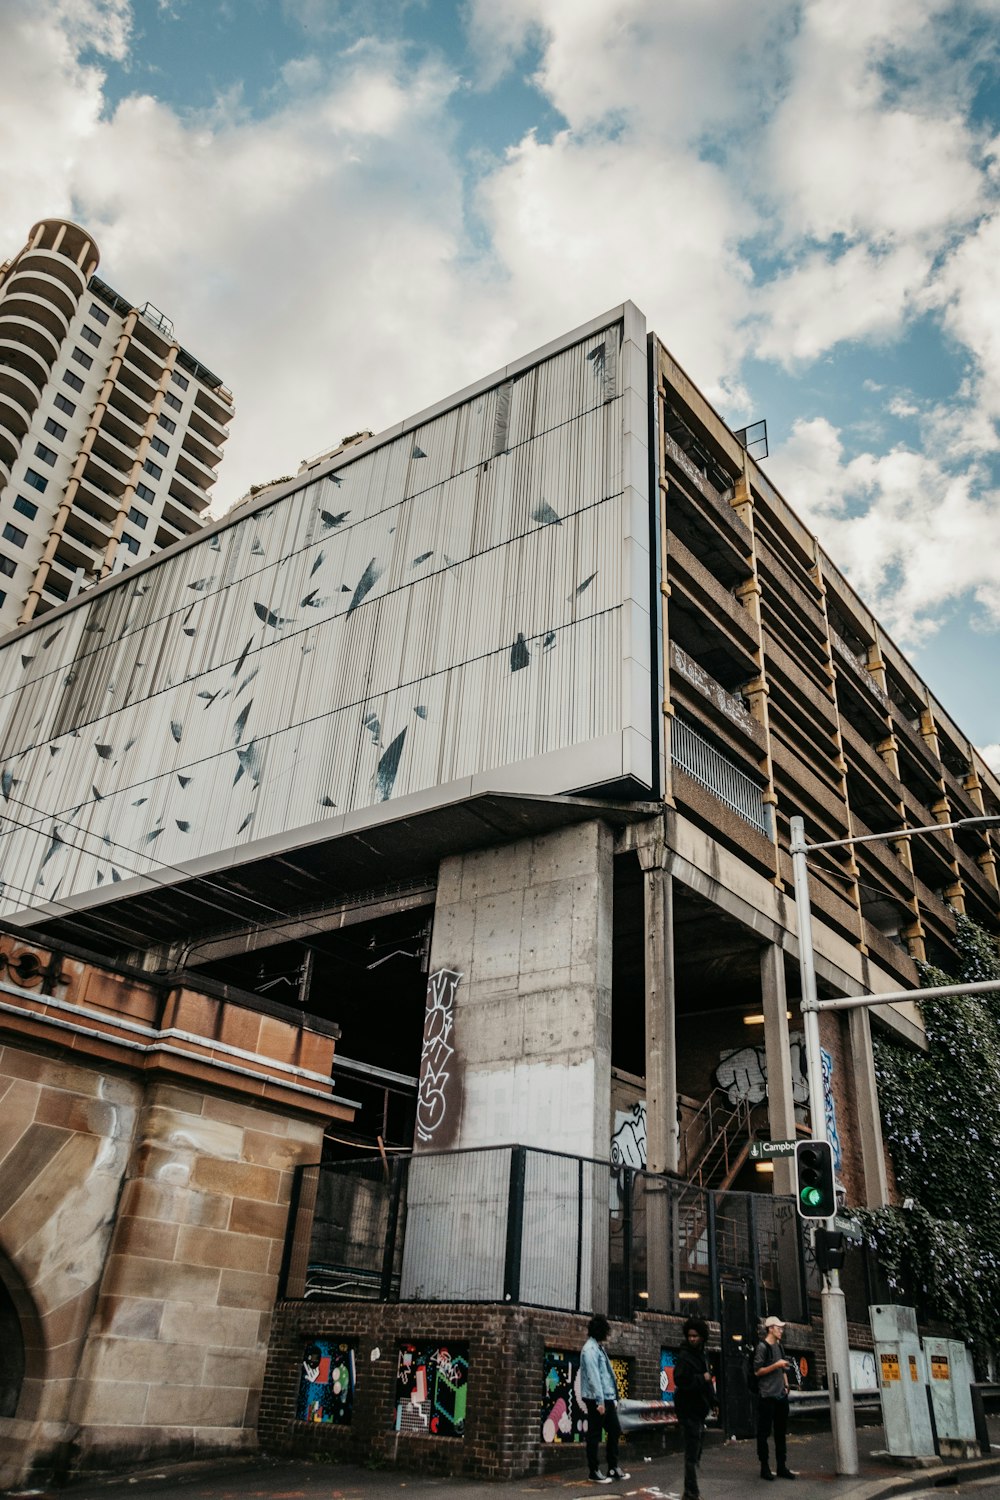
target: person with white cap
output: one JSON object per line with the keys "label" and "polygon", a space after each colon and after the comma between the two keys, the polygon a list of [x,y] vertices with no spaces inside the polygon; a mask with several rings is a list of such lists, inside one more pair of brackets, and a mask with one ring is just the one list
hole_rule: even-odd
{"label": "person with white cap", "polygon": [[[759,1398],[757,1420],[757,1449],[761,1478],[772,1481],[775,1477],[795,1480],[796,1474],[787,1465],[786,1444],[789,1404],[789,1372],[792,1363],[785,1356],[781,1341],[786,1326],[781,1319],[772,1315],[764,1320],[765,1337],[758,1343],[753,1364]],[[770,1470],[768,1442],[772,1429],[774,1436],[776,1474]]]}

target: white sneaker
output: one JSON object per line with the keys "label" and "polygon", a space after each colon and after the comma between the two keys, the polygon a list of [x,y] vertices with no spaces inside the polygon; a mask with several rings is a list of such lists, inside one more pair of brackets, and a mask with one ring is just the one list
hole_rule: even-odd
{"label": "white sneaker", "polygon": [[629,1472],[623,1471],[618,1468],[609,1470],[608,1478],[612,1481],[619,1482],[628,1480],[631,1476]]}
{"label": "white sneaker", "polygon": [[601,1484],[607,1484],[612,1482],[612,1476],[603,1474],[599,1471],[594,1471],[589,1476],[590,1482]]}

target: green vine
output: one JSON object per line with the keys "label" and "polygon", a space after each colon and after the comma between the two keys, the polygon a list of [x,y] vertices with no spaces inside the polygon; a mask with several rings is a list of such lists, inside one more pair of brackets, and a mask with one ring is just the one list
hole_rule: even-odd
{"label": "green vine", "polygon": [[[921,1008],[929,1050],[917,1053],[884,1034],[874,1035],[873,1044],[885,1136],[901,1197],[914,1206],[855,1212],[877,1257],[892,1293],[927,1316],[946,1322],[982,1356],[1000,1346],[1000,1074],[1000,993],[977,997],[955,997],[923,1001]],[[956,936],[959,972],[954,978],[929,965],[919,966],[925,987],[1000,978],[1000,951],[994,938],[966,916],[958,916]]]}

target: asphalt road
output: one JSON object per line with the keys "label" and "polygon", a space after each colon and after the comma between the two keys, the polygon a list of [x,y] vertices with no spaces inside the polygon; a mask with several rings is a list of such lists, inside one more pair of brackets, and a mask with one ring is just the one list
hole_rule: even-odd
{"label": "asphalt road", "polygon": [[[274,1459],[258,1456],[219,1463],[152,1467],[130,1475],[92,1477],[60,1489],[22,1488],[9,1494],[59,1500],[237,1500],[487,1500],[522,1500],[525,1495],[541,1500],[592,1500],[599,1494],[610,1500],[681,1500],[683,1462],[678,1451],[645,1458],[633,1448],[625,1457],[632,1478],[614,1486],[594,1487],[586,1481],[583,1453],[579,1465],[541,1476],[508,1481],[480,1481],[317,1461]],[[851,1478],[836,1477],[829,1432],[789,1433],[789,1462],[799,1476],[795,1482],[770,1485],[760,1480],[753,1441],[707,1445],[701,1468],[701,1489],[704,1500],[852,1500],[869,1500],[904,1492],[921,1500],[949,1494],[969,1495],[974,1500],[1000,1496],[1000,1446],[994,1446],[992,1458],[963,1465],[939,1465],[932,1471],[915,1470],[878,1454],[883,1445],[881,1428],[859,1428],[860,1474]]]}

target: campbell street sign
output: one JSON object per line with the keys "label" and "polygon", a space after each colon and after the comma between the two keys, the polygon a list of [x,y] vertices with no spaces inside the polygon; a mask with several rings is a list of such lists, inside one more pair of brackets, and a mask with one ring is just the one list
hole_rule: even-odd
{"label": "campbell street sign", "polygon": [[794,1156],[796,1141],[773,1141],[755,1140],[750,1147],[749,1155],[751,1160],[757,1161]]}

